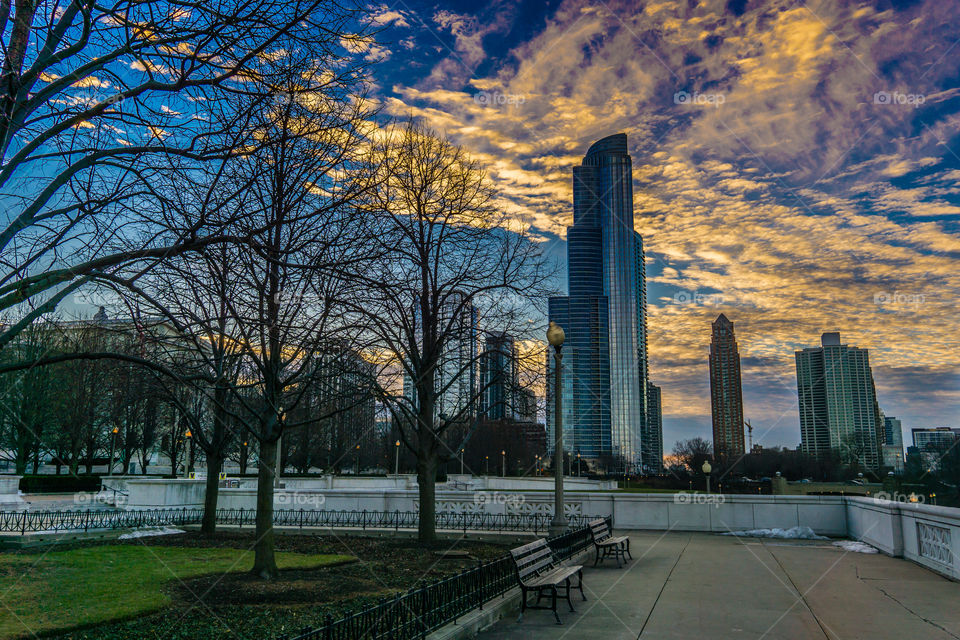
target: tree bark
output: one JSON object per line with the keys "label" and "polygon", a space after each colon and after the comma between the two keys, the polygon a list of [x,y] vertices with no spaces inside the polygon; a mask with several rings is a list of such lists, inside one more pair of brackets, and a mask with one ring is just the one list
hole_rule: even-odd
{"label": "tree bark", "polygon": [[418,457],[417,470],[419,493],[419,517],[418,534],[419,542],[423,544],[429,544],[436,541],[436,519],[435,486],[438,463],[436,452],[422,452]]}
{"label": "tree bark", "polygon": [[216,531],[216,514],[218,502],[219,482],[219,475],[222,469],[223,457],[219,451],[211,451],[206,453],[207,467],[207,476],[205,486],[204,511],[201,526],[201,536],[213,536]]}
{"label": "tree bark", "polygon": [[258,473],[256,523],[255,559],[252,574],[267,580],[276,578],[279,574],[275,559],[274,550],[273,512],[275,466],[277,443],[277,439],[260,441],[260,452],[258,466]]}

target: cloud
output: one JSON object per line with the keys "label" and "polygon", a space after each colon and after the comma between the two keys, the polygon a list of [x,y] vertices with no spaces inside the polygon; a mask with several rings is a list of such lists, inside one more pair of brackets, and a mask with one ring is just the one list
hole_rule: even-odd
{"label": "cloud", "polygon": [[[960,71],[960,57],[942,54],[953,46],[958,19],[944,4],[929,0],[900,11],[880,10],[850,2],[748,3],[734,16],[722,0],[649,4],[641,11],[626,2],[601,6],[570,0],[562,3],[533,36],[504,52],[485,44],[485,34],[504,31],[506,24],[440,10],[434,23],[454,36],[455,46],[425,77],[395,86],[385,108],[393,115],[413,115],[460,143],[485,164],[501,192],[504,210],[543,238],[545,252],[559,252],[572,212],[571,170],[592,141],[620,130],[628,133],[634,165],[635,228],[643,234],[648,259],[651,372],[663,386],[665,411],[674,424],[709,425],[706,355],[710,322],[722,311],[735,321],[743,355],[747,410],[765,443],[795,445],[799,440],[793,351],[818,342],[821,331],[839,329],[848,343],[870,348],[885,412],[908,418],[933,409],[914,407],[908,377],[894,373],[909,364],[931,372],[955,371],[960,363],[954,344],[960,322],[952,307],[960,292],[956,261],[960,254],[960,156],[950,149],[960,127],[952,81]],[[960,410],[960,399],[945,387],[953,378],[933,375],[933,395],[943,416]],[[928,97],[922,106],[876,103],[873,95],[894,90]],[[696,105],[677,99],[677,93],[724,98]],[[678,290],[706,294],[685,305],[674,301]]]}

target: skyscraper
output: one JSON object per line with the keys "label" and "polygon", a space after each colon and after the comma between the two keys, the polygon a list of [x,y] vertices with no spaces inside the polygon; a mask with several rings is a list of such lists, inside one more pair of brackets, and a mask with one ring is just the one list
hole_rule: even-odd
{"label": "skyscraper", "polygon": [[490,333],[486,335],[484,351],[480,355],[480,412],[486,417],[493,420],[506,419],[516,419],[519,408],[518,396],[519,392],[517,362],[514,338],[506,333]]}
{"label": "skyscraper", "polygon": [[896,472],[903,471],[904,455],[901,420],[892,416],[884,416],[884,435],[882,449],[882,465],[885,467],[890,467]]}
{"label": "skyscraper", "polygon": [[734,461],[745,453],[744,438],[744,417],[741,382],[740,358],[733,324],[722,312],[712,325],[712,335],[709,358],[714,454],[717,458],[725,457]]}
{"label": "skyscraper", "polygon": [[[549,317],[565,329],[562,407],[565,449],[589,457],[609,457],[614,466],[634,470],[643,465],[642,450],[656,447],[654,440],[663,437],[648,430],[648,385],[645,271],[642,238],[633,229],[632,166],[625,133],[600,139],[590,147],[579,166],[573,169],[574,223],[567,231],[568,275],[568,296],[549,299]],[[553,443],[553,373],[548,378],[548,442]],[[553,359],[548,355],[548,369],[553,370]]]}
{"label": "skyscraper", "polygon": [[[478,309],[460,293],[450,295],[440,310],[444,326],[449,326],[447,337],[437,363],[433,385],[436,392],[435,412],[438,417],[443,415],[452,420],[465,420],[475,415],[478,407],[478,378],[477,374],[478,332]],[[414,382],[405,372],[403,382],[404,394],[416,408],[417,396]]]}
{"label": "skyscraper", "polygon": [[880,462],[880,441],[885,425],[878,423],[879,415],[868,350],[841,344],[839,333],[823,333],[820,347],[808,348],[795,352],[801,432],[801,447],[803,452],[823,458],[834,457],[845,463],[856,462],[871,469],[878,469]]}
{"label": "skyscraper", "polygon": [[644,424],[644,430],[641,434],[641,453],[642,471],[648,473],[660,473],[663,469],[662,405],[661,391],[660,387],[648,381],[647,386],[647,418]]}

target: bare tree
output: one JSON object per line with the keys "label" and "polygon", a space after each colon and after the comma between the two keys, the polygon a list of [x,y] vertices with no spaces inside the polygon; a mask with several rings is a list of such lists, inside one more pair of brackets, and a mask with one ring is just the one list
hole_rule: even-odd
{"label": "bare tree", "polygon": [[712,446],[710,442],[700,437],[678,441],[674,446],[673,451],[673,455],[677,460],[681,464],[691,473],[695,475],[701,474],[701,468],[704,462],[708,460],[712,460],[713,454]]}
{"label": "bare tree", "polygon": [[386,403],[400,428],[400,439],[416,454],[419,489],[419,536],[422,543],[435,540],[435,482],[440,463],[455,457],[461,443],[446,441],[455,424],[476,424],[480,388],[476,381],[478,327],[521,333],[528,332],[531,300],[546,300],[546,272],[538,248],[522,230],[509,230],[507,217],[494,206],[494,193],[481,167],[461,149],[411,123],[385,132],[373,146],[371,162],[378,172],[375,189],[367,204],[373,232],[368,234],[385,257],[361,275],[354,309],[364,317],[372,349],[395,358],[381,378],[381,400]]}
{"label": "bare tree", "polygon": [[177,225],[177,235],[155,225],[167,208],[155,182],[173,164],[197,167],[210,160],[249,152],[249,132],[236,117],[209,117],[232,103],[229,96],[270,96],[272,62],[296,52],[306,53],[316,64],[315,72],[339,77],[356,73],[352,66],[327,63],[344,59],[367,40],[356,23],[364,14],[351,0],[208,0],[202,1],[120,0],[106,4],[88,0],[7,0],[0,4],[0,191],[7,214],[0,231],[0,311],[17,307],[23,316],[0,330],[0,347],[78,288],[122,265],[201,250],[211,244],[244,240],[204,219],[197,225]]}

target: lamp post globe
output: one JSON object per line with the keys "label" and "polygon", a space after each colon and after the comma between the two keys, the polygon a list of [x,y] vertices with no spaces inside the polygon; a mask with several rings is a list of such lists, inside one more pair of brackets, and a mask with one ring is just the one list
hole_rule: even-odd
{"label": "lamp post globe", "polygon": [[702,466],[702,470],[705,475],[706,481],[706,492],[710,494],[710,474],[712,470],[712,466],[710,465],[709,461],[704,461]]}

